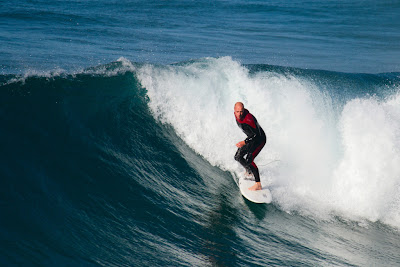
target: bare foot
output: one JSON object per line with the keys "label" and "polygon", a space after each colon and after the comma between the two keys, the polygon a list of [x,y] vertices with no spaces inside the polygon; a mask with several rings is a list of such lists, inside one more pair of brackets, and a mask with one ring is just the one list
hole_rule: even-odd
{"label": "bare foot", "polygon": [[247,188],[251,191],[261,190],[262,188],[261,184],[260,182],[256,182],[254,185],[249,188]]}

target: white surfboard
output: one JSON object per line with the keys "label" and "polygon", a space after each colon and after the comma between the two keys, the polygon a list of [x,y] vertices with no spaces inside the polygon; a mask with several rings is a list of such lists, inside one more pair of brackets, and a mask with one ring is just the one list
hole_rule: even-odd
{"label": "white surfboard", "polygon": [[239,182],[238,180],[240,190],[242,195],[247,199],[255,203],[271,203],[272,199],[272,195],[270,191],[267,187],[263,187],[262,190],[250,191],[248,188],[254,185],[255,181],[252,179],[247,178],[243,177],[239,177]]}

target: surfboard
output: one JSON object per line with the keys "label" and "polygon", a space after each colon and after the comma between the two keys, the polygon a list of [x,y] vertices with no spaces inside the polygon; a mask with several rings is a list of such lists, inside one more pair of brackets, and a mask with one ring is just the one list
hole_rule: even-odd
{"label": "surfboard", "polygon": [[272,199],[272,195],[270,191],[267,187],[263,187],[262,190],[252,191],[251,192],[248,188],[254,185],[255,182],[254,179],[242,177],[239,177],[239,182],[238,180],[240,190],[242,195],[247,199],[252,202],[257,203],[271,203]]}

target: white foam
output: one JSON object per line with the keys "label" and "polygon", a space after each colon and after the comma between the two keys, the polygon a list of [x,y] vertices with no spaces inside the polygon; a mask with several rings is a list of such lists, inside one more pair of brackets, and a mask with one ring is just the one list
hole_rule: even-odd
{"label": "white foam", "polygon": [[[266,132],[268,137],[267,145],[254,162],[259,165],[262,184],[270,187],[276,204],[288,211],[296,210],[306,214],[321,216],[340,213],[352,219],[361,217],[371,220],[381,220],[400,227],[399,187],[400,173],[399,161],[400,105],[400,95],[385,102],[380,102],[371,98],[354,100],[346,104],[342,112],[338,114],[330,98],[320,92],[312,82],[288,75],[282,75],[271,72],[260,72],[252,76],[247,69],[229,57],[219,58],[208,58],[181,66],[162,66],[146,65],[137,69],[137,74],[141,83],[148,91],[150,109],[161,122],[172,125],[180,137],[192,148],[212,164],[226,170],[240,174],[244,171],[233,158],[236,150],[235,144],[246,137],[237,126],[234,118],[233,107],[235,102],[242,101],[259,122]],[[281,160],[268,165],[262,166],[275,159]]]}
{"label": "white foam", "polygon": [[10,79],[3,84],[6,84],[20,83],[25,84],[26,80],[33,77],[44,78],[50,80],[59,77],[70,75],[74,77],[79,74],[101,75],[106,77],[110,77],[124,74],[127,72],[132,72],[136,70],[135,66],[128,60],[124,57],[120,57],[116,62],[120,62],[120,66],[112,68],[110,68],[109,64],[105,65],[100,65],[96,67],[84,70],[80,69],[74,71],[70,73],[63,69],[58,68],[50,71],[43,71],[29,70],[22,74]]}
{"label": "white foam", "polygon": [[29,78],[33,77],[37,77],[49,79],[52,79],[66,74],[65,70],[58,68],[57,69],[49,71],[42,71],[30,70],[26,71],[23,75],[19,75],[13,78],[12,78],[5,83],[6,84],[20,83],[25,84],[26,80]]}
{"label": "white foam", "polygon": [[356,215],[361,216],[373,221],[380,220],[398,226],[400,225],[399,215],[400,207],[399,203],[400,167],[400,94],[387,101],[379,101],[373,98],[361,99],[356,99],[347,103],[343,111],[339,124],[341,132],[344,155],[338,167],[333,174],[334,185],[333,189],[338,199],[338,205],[347,212]]}

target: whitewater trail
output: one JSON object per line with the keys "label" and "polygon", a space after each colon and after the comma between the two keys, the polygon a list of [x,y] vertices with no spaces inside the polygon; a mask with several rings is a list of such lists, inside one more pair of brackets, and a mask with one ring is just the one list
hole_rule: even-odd
{"label": "whitewater trail", "polygon": [[[236,150],[235,143],[244,138],[243,134],[238,130],[233,117],[233,106],[236,101],[243,101],[245,105],[257,118],[261,126],[265,129],[268,138],[267,145],[255,161],[260,164],[261,175],[263,184],[271,188],[275,203],[286,211],[296,210],[303,214],[324,218],[339,214],[351,219],[376,221],[380,220],[395,226],[400,226],[399,203],[400,168],[398,164],[400,157],[400,115],[399,94],[383,99],[367,95],[350,99],[332,97],[333,93],[319,87],[313,80],[293,74],[270,71],[251,72],[244,66],[228,57],[218,59],[208,58],[195,62],[171,66],[163,66],[145,65],[137,70],[137,75],[150,100],[149,106],[156,118],[173,126],[178,135],[193,149],[213,165],[238,174],[243,172],[232,158]],[[265,168],[261,166],[273,159],[281,160]],[[337,81],[333,78],[331,87],[338,87]],[[379,87],[371,82],[370,87]]]}

